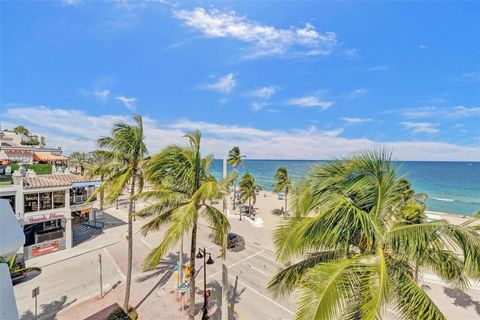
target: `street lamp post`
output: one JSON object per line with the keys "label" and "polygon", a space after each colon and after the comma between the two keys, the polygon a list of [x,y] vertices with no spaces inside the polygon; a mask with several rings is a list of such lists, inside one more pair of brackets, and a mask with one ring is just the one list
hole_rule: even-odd
{"label": "street lamp post", "polygon": [[[214,263],[213,259],[211,257],[211,253],[207,252],[206,251],[205,246],[202,251],[201,247],[195,257],[199,259],[203,258],[204,284],[204,302],[202,310],[203,310],[202,315],[202,320],[207,320],[209,319],[208,312],[208,299],[206,279],[206,265],[208,264],[210,265]],[[207,261],[207,259],[206,258],[207,254],[209,256]]]}

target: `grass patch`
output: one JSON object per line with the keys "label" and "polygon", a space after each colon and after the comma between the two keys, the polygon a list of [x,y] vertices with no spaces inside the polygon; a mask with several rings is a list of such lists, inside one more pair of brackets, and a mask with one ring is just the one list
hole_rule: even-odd
{"label": "grass patch", "polygon": [[6,176],[4,177],[0,177],[0,185],[8,185],[12,184],[13,181],[11,177],[10,176]]}
{"label": "grass patch", "polygon": [[[37,174],[51,174],[52,172],[52,165],[50,164],[28,164],[24,165],[27,170],[30,169],[31,169]],[[11,165],[12,172],[13,172],[19,169],[19,165],[15,163]]]}

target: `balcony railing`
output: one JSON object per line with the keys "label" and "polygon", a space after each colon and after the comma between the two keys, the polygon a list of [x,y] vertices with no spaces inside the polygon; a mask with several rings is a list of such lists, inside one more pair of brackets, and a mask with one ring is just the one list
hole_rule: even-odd
{"label": "balcony railing", "polygon": [[[70,199],[70,204],[72,205],[85,203],[89,197],[89,195],[72,195]],[[92,199],[95,200],[95,199],[96,198]]]}

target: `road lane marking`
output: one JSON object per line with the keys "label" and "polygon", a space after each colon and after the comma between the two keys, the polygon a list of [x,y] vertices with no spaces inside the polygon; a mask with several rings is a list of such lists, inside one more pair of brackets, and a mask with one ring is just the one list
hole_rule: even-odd
{"label": "road lane marking", "polygon": [[141,241],[151,250],[153,250],[153,247],[144,239],[146,238],[140,238]]}
{"label": "road lane marking", "polygon": [[[246,261],[262,253],[263,253],[264,250],[261,250],[241,260],[236,262],[231,265],[227,266],[227,269],[230,269],[241,263]],[[217,271],[219,272],[216,272],[207,277],[207,279],[209,279],[216,276],[217,275],[222,273],[222,271]]]}
{"label": "road lane marking", "polygon": [[273,300],[261,293],[249,286],[241,281],[236,279],[237,278],[229,274],[229,278],[236,280],[240,284],[254,292],[258,295],[264,298],[290,314],[290,315],[294,315],[294,312],[293,312],[288,309],[284,307],[280,304]]}
{"label": "road lane marking", "polygon": [[111,260],[117,271],[124,280],[126,280],[126,276],[124,275],[122,271],[106,248],[104,248],[104,250],[106,254]]}
{"label": "road lane marking", "polygon": [[251,255],[233,264],[227,267],[230,268],[231,268],[235,266],[252,258],[255,256],[256,256],[264,252],[263,248],[262,250],[259,251],[254,254]]}

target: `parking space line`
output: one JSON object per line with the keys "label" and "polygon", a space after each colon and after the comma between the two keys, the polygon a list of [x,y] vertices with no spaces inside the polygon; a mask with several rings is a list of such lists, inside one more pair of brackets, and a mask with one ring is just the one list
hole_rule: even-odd
{"label": "parking space line", "polygon": [[267,276],[270,276],[262,270],[256,267],[252,264],[248,264],[249,267]]}
{"label": "parking space line", "polygon": [[122,271],[106,248],[104,248],[104,250],[106,254],[110,259],[115,267],[117,271],[124,280],[126,280],[126,276],[124,275]]}
{"label": "parking space line", "polygon": [[[288,309],[284,307],[280,304],[273,300],[261,293],[251,287],[239,280],[238,279],[238,283],[242,285],[250,290],[254,292],[258,295],[264,298],[290,314],[290,315],[294,315],[294,312],[293,312]],[[229,274],[229,278],[236,280],[236,278],[230,275]]]}

